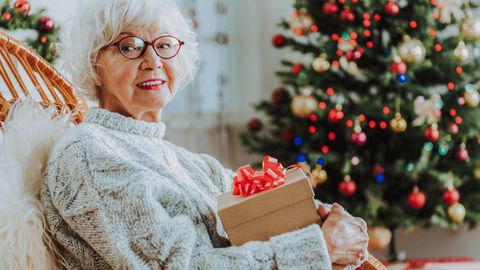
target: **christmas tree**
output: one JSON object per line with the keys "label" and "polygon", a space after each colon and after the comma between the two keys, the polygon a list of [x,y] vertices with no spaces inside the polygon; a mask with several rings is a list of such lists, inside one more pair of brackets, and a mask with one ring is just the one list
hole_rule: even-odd
{"label": "christmas tree", "polygon": [[[256,104],[256,110],[265,114],[268,124],[256,117],[248,122],[248,131],[240,137],[251,151],[276,157],[286,164],[299,163],[311,169],[313,185],[318,199],[329,202],[337,201],[354,215],[364,218],[371,228],[371,244],[382,248],[390,242],[372,237],[378,233],[388,236],[398,228],[410,229],[414,226],[436,225],[454,229],[464,222],[474,227],[480,219],[480,132],[479,87],[480,69],[479,62],[480,18],[473,16],[474,2],[458,0],[326,0],[296,0],[291,18],[280,23],[282,32],[273,36],[272,43],[278,49],[289,49],[303,55],[305,60],[299,62],[285,60],[281,62],[285,69],[277,73],[283,84],[274,90],[271,99]],[[390,244],[392,260],[395,256],[393,240]]]}

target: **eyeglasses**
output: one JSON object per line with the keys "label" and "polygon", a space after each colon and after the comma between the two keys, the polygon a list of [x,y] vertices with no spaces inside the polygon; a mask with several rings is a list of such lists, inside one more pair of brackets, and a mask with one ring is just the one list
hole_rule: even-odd
{"label": "eyeglasses", "polygon": [[129,59],[136,59],[143,56],[148,46],[151,45],[158,56],[163,59],[170,59],[174,57],[179,53],[181,46],[185,44],[184,42],[173,36],[168,35],[164,35],[157,38],[150,42],[144,40],[138,37],[134,36],[128,36],[123,38],[107,47],[116,46],[122,55]]}

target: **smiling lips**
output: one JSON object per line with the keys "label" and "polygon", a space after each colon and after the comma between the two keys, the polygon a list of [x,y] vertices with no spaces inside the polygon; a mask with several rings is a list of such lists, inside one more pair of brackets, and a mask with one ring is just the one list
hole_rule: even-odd
{"label": "smiling lips", "polygon": [[150,79],[136,85],[138,87],[142,89],[143,90],[159,90],[163,87],[166,82],[166,80],[160,79]]}

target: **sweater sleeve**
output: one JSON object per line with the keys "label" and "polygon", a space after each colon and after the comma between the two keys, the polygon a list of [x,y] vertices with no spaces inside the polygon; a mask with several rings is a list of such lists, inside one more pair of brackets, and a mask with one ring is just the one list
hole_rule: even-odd
{"label": "sweater sleeve", "polygon": [[277,236],[263,242],[258,241],[250,242],[238,247],[215,248],[210,245],[200,244],[194,219],[182,214],[170,216],[164,205],[177,203],[168,192],[174,192],[166,187],[162,196],[152,190],[153,182],[168,181],[142,167],[127,167],[127,163],[111,162],[111,166],[98,166],[94,158],[88,157],[78,151],[67,151],[61,155],[62,164],[51,166],[47,182],[54,205],[69,227],[113,268],[130,269],[331,269],[331,264],[321,230],[318,225],[311,225],[305,228]]}

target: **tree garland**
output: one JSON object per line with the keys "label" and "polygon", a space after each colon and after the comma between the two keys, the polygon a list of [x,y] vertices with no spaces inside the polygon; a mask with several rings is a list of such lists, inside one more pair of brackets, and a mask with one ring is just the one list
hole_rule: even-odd
{"label": "tree garland", "polygon": [[10,31],[20,29],[30,29],[34,30],[38,33],[37,37],[28,39],[24,42],[31,47],[44,58],[51,63],[54,63],[55,57],[52,53],[52,48],[57,37],[58,31],[58,27],[56,27],[52,19],[43,15],[45,8],[35,13],[30,14],[30,3],[26,0],[16,0],[12,7],[10,4],[10,0],[6,0],[1,8],[0,27]]}

